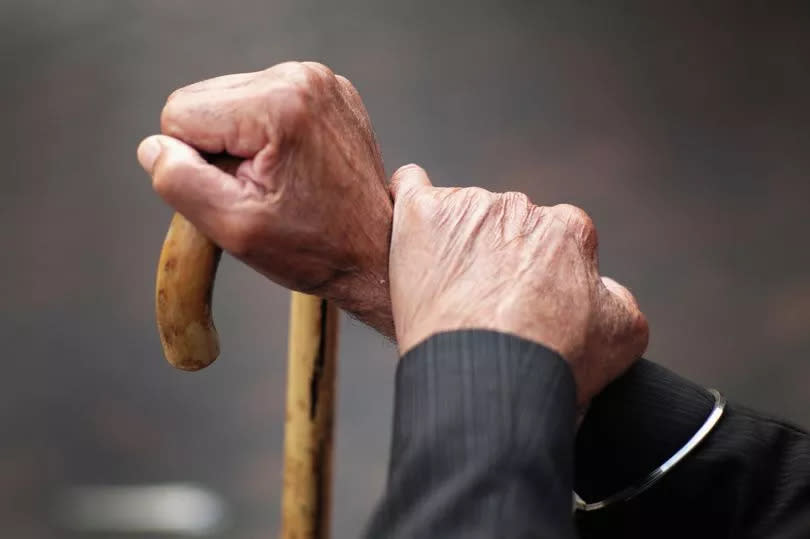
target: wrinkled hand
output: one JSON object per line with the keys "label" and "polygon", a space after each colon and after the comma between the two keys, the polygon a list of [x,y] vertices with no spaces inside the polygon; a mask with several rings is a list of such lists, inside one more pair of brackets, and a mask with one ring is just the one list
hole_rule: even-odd
{"label": "wrinkled hand", "polygon": [[570,364],[577,386],[578,404],[582,406],[641,356],[648,342],[648,326],[630,291],[598,273],[596,229],[583,210],[567,205],[544,207],[534,205],[521,193],[494,194],[479,188],[456,189],[434,188],[422,168],[411,165],[396,171],[390,187],[395,200],[390,257],[390,287],[397,339],[402,354],[436,332],[467,328],[484,328],[510,333],[542,344],[558,352]]}
{"label": "wrinkled hand", "polygon": [[[392,211],[380,154],[363,101],[350,82],[321,64],[289,62],[259,72],[229,75],[200,82],[178,90],[169,97],[161,116],[161,134],[145,139],[138,148],[138,158],[153,180],[155,191],[213,241],[272,280],[286,287],[325,297],[387,335],[393,335],[387,279],[387,260]],[[200,153],[225,153],[244,159],[232,176],[207,163]]]}

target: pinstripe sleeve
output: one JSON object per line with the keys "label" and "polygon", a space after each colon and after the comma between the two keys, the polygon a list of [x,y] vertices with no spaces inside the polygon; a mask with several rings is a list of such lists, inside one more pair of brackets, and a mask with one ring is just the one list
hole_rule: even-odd
{"label": "pinstripe sleeve", "polygon": [[575,536],[571,517],[575,410],[575,388],[571,372],[562,358],[547,348],[515,336],[484,330],[465,330],[434,335],[401,358],[397,372],[393,430],[388,485],[365,535],[370,538],[521,538],[538,537],[571,538]]}

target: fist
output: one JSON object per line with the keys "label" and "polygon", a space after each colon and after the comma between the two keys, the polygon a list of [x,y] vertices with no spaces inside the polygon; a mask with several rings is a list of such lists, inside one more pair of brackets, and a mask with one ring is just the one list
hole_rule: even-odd
{"label": "fist", "polygon": [[413,165],[399,169],[392,179],[391,189],[395,202],[390,257],[390,280],[393,313],[399,347],[402,354],[436,332],[469,328],[490,329],[513,334],[542,344],[558,352],[570,365],[577,385],[578,404],[583,408],[591,398],[641,356],[648,342],[648,325],[630,291],[609,279],[601,277],[598,270],[596,229],[583,210],[569,205],[546,207],[534,205],[521,193],[494,194],[479,188],[458,189],[434,188],[423,170]]}
{"label": "fist", "polygon": [[[161,113],[161,134],[146,138],[138,148],[138,159],[152,178],[154,189],[211,240],[264,275],[283,286],[328,298],[387,335],[393,335],[387,280],[387,257],[392,211],[381,158],[366,109],[352,83],[321,64],[289,62],[259,72],[228,75],[192,84],[172,93]],[[223,153],[242,159],[230,174],[208,163],[203,155]]]}

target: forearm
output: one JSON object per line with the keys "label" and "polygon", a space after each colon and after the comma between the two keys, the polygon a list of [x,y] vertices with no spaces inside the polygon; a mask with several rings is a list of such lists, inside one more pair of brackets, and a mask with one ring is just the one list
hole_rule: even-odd
{"label": "forearm", "polygon": [[[709,436],[688,456],[657,484],[636,498],[612,507],[578,515],[578,527],[582,537],[603,537],[603,529],[612,529],[620,537],[682,537],[699,531],[700,536],[765,537],[803,511],[810,509],[810,437],[799,429],[765,417],[732,403],[727,406],[723,416]],[[704,389],[652,363],[643,360],[595,399],[578,435],[576,454],[576,490],[587,502],[601,499],[639,480],[677,451],[701,426],[711,411],[713,399]],[[666,522],[666,530],[661,531],[661,522]]]}

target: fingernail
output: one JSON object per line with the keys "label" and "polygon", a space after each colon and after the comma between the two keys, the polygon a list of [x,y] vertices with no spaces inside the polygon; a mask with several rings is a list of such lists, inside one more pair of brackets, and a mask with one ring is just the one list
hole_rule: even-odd
{"label": "fingernail", "polygon": [[138,159],[141,165],[147,173],[151,174],[154,166],[154,164],[162,151],[162,146],[159,141],[157,136],[151,136],[142,141],[138,147],[137,152]]}

